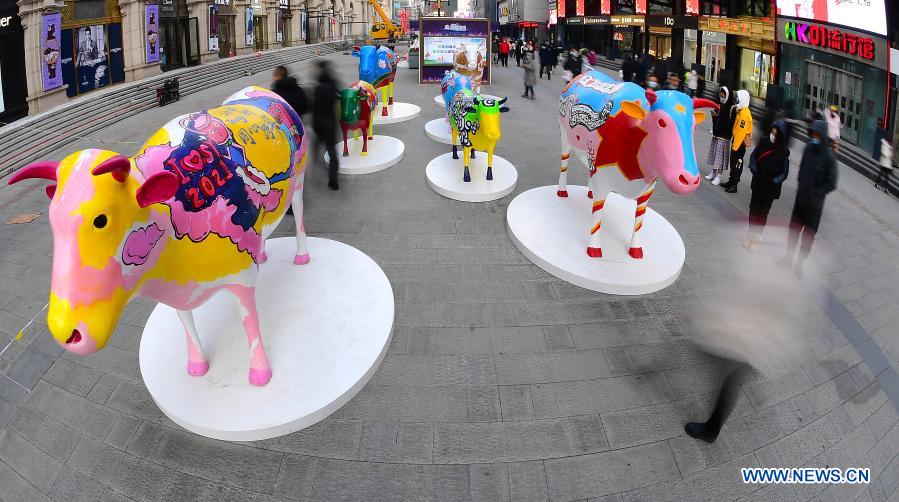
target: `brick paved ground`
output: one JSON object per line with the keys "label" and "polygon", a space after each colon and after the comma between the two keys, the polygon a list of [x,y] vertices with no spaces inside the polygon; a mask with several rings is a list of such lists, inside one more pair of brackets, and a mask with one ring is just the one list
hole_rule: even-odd
{"label": "brick paved ground", "polygon": [[[108,347],[89,358],[62,354],[41,322],[0,357],[0,498],[7,500],[500,500],[899,500],[899,426],[896,370],[899,366],[899,251],[899,204],[875,191],[860,177],[842,167],[839,191],[830,196],[804,289],[815,295],[797,294],[793,307],[795,328],[811,343],[800,364],[744,385],[736,411],[715,445],[700,444],[682,433],[683,421],[708,414],[721,362],[703,354],[686,340],[688,320],[705,301],[719,294],[742,250],[737,232],[748,204],[748,185],[735,197],[704,184],[696,195],[677,199],[662,189],[651,205],[678,227],[687,247],[687,266],[676,285],[651,295],[626,299],[589,292],[560,281],[533,265],[514,248],[505,229],[504,213],[513,196],[492,203],[470,204],[443,199],[426,187],[423,170],[428,160],[447,149],[423,136],[423,123],[439,113],[431,104],[435,88],[415,85],[413,72],[401,69],[397,97],[423,106],[422,119],[379,129],[407,143],[403,163],[380,173],[343,179],[338,194],[326,189],[324,171],[313,169],[306,194],[308,233],[344,241],[370,254],[391,277],[398,310],[393,344],[379,371],[359,395],[332,416],[307,430],[272,440],[241,444],[214,441],[182,431],[157,410],[140,379],[137,354],[141,329],[154,304],[140,299],[128,307]],[[47,303],[52,244],[43,191],[32,183],[0,190],[0,347]],[[491,93],[511,96],[499,154],[516,164],[520,174],[517,192],[556,181],[558,160],[557,99],[560,80],[538,82],[536,102],[517,100],[521,75],[515,67],[497,70]],[[744,486],[737,477],[740,466],[871,466],[875,480],[869,485]],[[242,85],[268,80],[265,74],[211,87],[176,104],[135,116],[92,136],[110,141],[141,142],[157,126],[178,113],[213,106]],[[795,147],[793,175],[772,213],[781,220],[789,214],[800,150]],[[41,212],[32,224],[2,225],[18,214]],[[354,58],[334,56],[344,77],[352,77]],[[60,148],[55,159],[75,149],[105,145],[86,140]],[[699,126],[697,150],[703,158],[709,142],[707,127]],[[783,229],[768,231],[766,246],[783,246]],[[104,146],[131,155],[137,143]],[[586,175],[576,169],[571,182],[580,184]],[[305,76],[306,64],[293,67]]]}

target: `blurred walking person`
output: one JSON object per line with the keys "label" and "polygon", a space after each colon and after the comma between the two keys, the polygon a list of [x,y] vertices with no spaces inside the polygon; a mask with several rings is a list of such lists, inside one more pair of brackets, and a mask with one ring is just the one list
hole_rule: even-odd
{"label": "blurred walking person", "polygon": [[504,38],[499,44],[499,48],[500,62],[503,67],[508,67],[509,56],[510,48],[511,50],[510,44],[507,38]]}
{"label": "blurred walking person", "polygon": [[314,92],[313,107],[313,117],[312,126],[317,138],[314,155],[318,156],[323,147],[327,152],[329,157],[328,171],[329,175],[328,187],[334,190],[339,190],[338,180],[339,158],[336,150],[337,136],[337,115],[336,106],[339,96],[338,84],[329,65],[328,61],[319,61],[317,84]]}
{"label": "blurred walking person", "polygon": [[305,92],[299,85],[295,77],[289,76],[286,66],[277,66],[273,72],[272,77],[272,90],[286,101],[301,118],[308,110],[308,101]]}
{"label": "blurred walking person", "polygon": [[553,49],[546,42],[540,45],[539,54],[539,64],[540,62],[539,77],[542,79],[545,70],[545,72],[548,80],[551,80],[551,75],[552,69],[555,63],[555,55]]}
{"label": "blurred walking person", "polygon": [[536,85],[537,75],[536,64],[532,51],[525,51],[523,56],[522,65],[524,72],[523,81],[524,79],[524,87],[525,91],[521,98],[526,98],[530,97],[531,101],[535,99],[534,90],[534,85]]}
{"label": "blurred walking person", "polygon": [[749,225],[746,239],[743,244],[745,248],[752,250],[754,246],[761,242],[761,235],[766,223],[773,202],[780,197],[782,184],[789,174],[789,129],[783,121],[777,120],[773,124],[767,137],[763,138],[750,155],[749,168],[753,176],[751,184],[752,193],[749,205]]}
{"label": "blurred walking person", "polygon": [[880,165],[880,169],[877,177],[875,181],[875,188],[882,188],[887,193],[889,193],[889,181],[893,168],[892,162],[893,158],[893,149],[888,132],[883,129],[883,119],[878,119],[878,143],[875,147],[877,151],[876,159]]}
{"label": "blurred walking person", "polygon": [[[811,139],[804,149],[798,175],[798,188],[789,227],[787,253],[778,263],[783,266],[793,265],[796,276],[801,277],[803,273],[803,265],[809,254],[816,234],[818,230],[826,196],[836,188],[838,176],[835,157],[829,143],[827,123],[821,120],[816,120],[811,123],[808,134]],[[794,252],[801,234],[802,240],[799,255],[793,264]]]}
{"label": "blurred walking person", "polygon": [[831,148],[836,152],[838,151],[839,147],[842,123],[838,112],[838,108],[836,105],[832,105],[824,111],[824,118],[827,124],[828,136]]}

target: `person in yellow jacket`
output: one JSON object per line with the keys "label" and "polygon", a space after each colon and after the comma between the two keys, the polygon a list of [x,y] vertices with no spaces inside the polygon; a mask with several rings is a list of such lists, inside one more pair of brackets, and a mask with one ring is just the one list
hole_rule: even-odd
{"label": "person in yellow jacket", "polygon": [[750,100],[750,95],[748,91],[744,90],[738,90],[737,93],[736,115],[733,126],[733,139],[730,158],[730,177],[728,181],[721,185],[728,193],[736,193],[743,169],[743,160],[747,147],[752,145],[752,116],[749,108]]}

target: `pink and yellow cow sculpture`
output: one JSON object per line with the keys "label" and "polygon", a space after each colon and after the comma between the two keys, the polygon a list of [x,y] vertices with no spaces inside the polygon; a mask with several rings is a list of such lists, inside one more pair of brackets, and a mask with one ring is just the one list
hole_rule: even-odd
{"label": "pink and yellow cow sculpture", "polygon": [[34,177],[56,182],[45,189],[51,199],[49,214],[54,241],[53,264],[48,322],[52,335],[65,349],[78,354],[91,354],[106,345],[126,304],[137,296],[146,296],[176,309],[186,332],[189,375],[205,375],[209,366],[198,336],[192,312],[218,291],[230,291],[239,301],[250,350],[249,380],[252,385],[266,385],[272,375],[261,335],[255,296],[255,286],[260,264],[266,260],[265,240],[292,204],[295,213],[297,248],[294,264],[301,265],[309,261],[303,224],[303,183],[307,144],[301,119],[278,95],[258,87],[248,87],[229,97],[221,107],[177,117],[153,134],[134,157],[129,158],[110,151],[90,149],[73,153],[60,162],[39,162],[22,168],[9,180],[10,184]]}

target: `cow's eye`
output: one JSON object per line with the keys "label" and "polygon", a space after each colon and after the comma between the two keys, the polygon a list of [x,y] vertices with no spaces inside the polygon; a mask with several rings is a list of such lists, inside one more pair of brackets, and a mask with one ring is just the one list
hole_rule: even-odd
{"label": "cow's eye", "polygon": [[667,127],[667,122],[663,119],[659,119],[658,122],[659,126],[663,128]]}
{"label": "cow's eye", "polygon": [[104,228],[107,224],[107,218],[105,214],[101,214],[97,216],[96,216],[93,221],[93,226],[98,229],[100,229]]}

